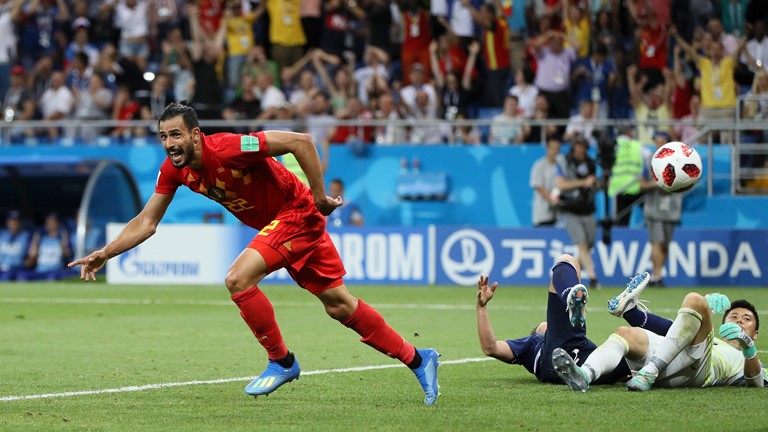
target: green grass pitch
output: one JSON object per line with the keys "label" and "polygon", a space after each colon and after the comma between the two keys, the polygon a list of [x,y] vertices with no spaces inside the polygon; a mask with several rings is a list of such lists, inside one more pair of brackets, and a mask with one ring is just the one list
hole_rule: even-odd
{"label": "green grass pitch", "polygon": [[[0,431],[106,430],[111,431],[159,430],[164,431],[447,431],[656,430],[695,431],[721,429],[756,430],[768,428],[766,389],[735,388],[654,390],[646,394],[627,393],[622,385],[595,387],[585,394],[573,392],[562,386],[540,384],[522,368],[484,359],[477,341],[474,305],[475,287],[350,287],[352,292],[377,308],[397,331],[418,347],[435,347],[443,354],[439,371],[441,395],[434,407],[423,406],[423,393],[409,370],[359,342],[356,334],[326,316],[318,300],[296,286],[263,285],[263,289],[273,302],[286,341],[301,363],[303,376],[268,397],[252,398],[243,393],[244,385],[266,365],[266,355],[250,333],[223,286],[115,286],[74,282],[56,283],[0,284]],[[545,317],[546,287],[500,287],[490,307],[490,314],[498,339],[522,337]],[[588,334],[599,345],[622,321],[605,312],[605,302],[624,287],[608,287],[589,293]],[[687,289],[647,289],[643,297],[653,311],[672,317]],[[768,289],[720,288],[732,299],[749,298],[768,320]],[[768,360],[767,343],[760,339],[756,342],[763,361]]]}

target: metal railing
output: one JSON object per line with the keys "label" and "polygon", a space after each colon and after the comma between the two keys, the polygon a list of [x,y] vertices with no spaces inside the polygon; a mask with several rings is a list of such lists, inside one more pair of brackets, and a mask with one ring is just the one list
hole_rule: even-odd
{"label": "metal railing", "polygon": [[[755,139],[755,142],[743,142],[743,136],[740,132],[736,134],[734,150],[732,157],[732,193],[766,193],[765,189],[761,191],[747,186],[748,182],[759,178],[768,178],[768,166],[764,161],[763,166],[742,166],[746,164],[753,165],[753,159],[768,161],[768,143],[764,142],[768,139],[768,129],[765,122],[768,118],[768,97],[742,95],[737,98],[737,106],[735,115],[736,125],[739,131],[744,130],[750,131]],[[746,119],[741,116],[745,106],[750,103],[754,103],[757,108],[755,118]]]}
{"label": "metal railing", "polygon": [[[92,145],[109,146],[129,142],[134,145],[151,144],[157,141],[155,135],[156,121],[87,120],[83,121],[69,119],[57,121],[22,121],[0,122],[0,146],[48,145],[52,144],[65,146],[83,142]],[[741,156],[747,154],[768,155],[768,145],[760,143],[744,143],[741,136],[742,131],[766,130],[766,123],[760,120],[745,120],[737,113],[735,122],[725,121],[708,121],[700,126],[696,134],[687,139],[688,144],[706,145],[707,163],[704,176],[709,197],[714,193],[714,180],[730,180],[733,185],[732,193],[742,192],[741,181],[761,175],[768,175],[768,167],[746,170],[739,165]],[[409,141],[409,133],[415,130],[430,128],[439,129],[444,142],[422,142],[417,145],[440,144],[455,144],[453,130],[460,127],[477,127],[480,131],[486,145],[493,119],[449,120],[440,119],[422,120],[405,119],[395,120],[380,119],[323,121],[310,119],[267,121],[243,120],[234,121],[222,120],[199,120],[203,132],[224,130],[244,132],[273,129],[300,131],[304,132],[313,128],[344,126],[365,127],[381,130],[385,128],[402,128],[403,142],[391,143],[372,142],[371,144],[416,144]],[[735,134],[731,151],[732,168],[730,174],[722,175],[714,173],[714,148],[720,144],[714,142],[712,134],[717,131]],[[525,120],[518,122],[533,128],[539,127],[539,136],[527,139],[526,146],[546,143],[546,128],[553,125],[563,130],[569,124],[569,120]],[[637,127],[637,121],[632,119],[618,120],[603,119],[582,123],[591,125],[593,130],[614,132],[624,127]],[[673,128],[679,121],[646,120],[643,127],[663,128]],[[45,132],[49,128],[58,128],[61,136],[52,142],[46,139]],[[102,131],[84,142],[82,131]],[[38,131],[35,138],[27,138],[25,134],[29,129]],[[109,134],[116,128],[123,128],[127,131],[115,136]],[[748,98],[739,97],[739,106]]]}

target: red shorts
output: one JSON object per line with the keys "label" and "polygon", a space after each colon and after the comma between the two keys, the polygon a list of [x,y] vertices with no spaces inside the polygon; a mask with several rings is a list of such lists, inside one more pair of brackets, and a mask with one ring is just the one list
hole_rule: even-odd
{"label": "red shorts", "polygon": [[247,246],[259,252],[265,260],[269,272],[285,267],[292,278],[303,288],[316,295],[326,290],[343,284],[342,276],[346,273],[340,257],[325,228],[325,219],[318,211],[302,212],[291,210],[279,214],[274,220],[260,231]]}

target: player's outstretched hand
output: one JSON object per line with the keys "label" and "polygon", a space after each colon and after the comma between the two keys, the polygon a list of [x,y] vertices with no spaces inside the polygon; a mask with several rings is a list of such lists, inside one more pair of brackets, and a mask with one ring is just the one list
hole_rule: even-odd
{"label": "player's outstretched hand", "polygon": [[81,264],[81,280],[87,281],[91,280],[96,281],[96,275],[94,274],[104,266],[108,259],[106,252],[102,250],[98,250],[83,258],[78,259],[68,264],[70,268]]}
{"label": "player's outstretched hand", "polygon": [[727,296],[723,294],[719,293],[706,294],[705,298],[707,301],[709,306],[713,313],[719,314],[726,310],[730,309],[730,302]]}
{"label": "player's outstretched hand", "polygon": [[489,276],[480,275],[477,286],[477,305],[481,307],[485,307],[492,298],[498,285],[495,281],[490,287],[488,284]]}
{"label": "player's outstretched hand", "polygon": [[744,353],[745,358],[752,358],[756,353],[756,349],[754,345],[754,342],[750,336],[746,334],[742,327],[733,322],[729,322],[722,324],[719,330],[721,337],[728,340],[736,340]]}
{"label": "player's outstretched hand", "polygon": [[324,198],[319,199],[315,197],[315,204],[318,210],[325,216],[329,215],[338,207],[342,206],[342,198],[340,197],[333,198],[329,196],[324,196]]}

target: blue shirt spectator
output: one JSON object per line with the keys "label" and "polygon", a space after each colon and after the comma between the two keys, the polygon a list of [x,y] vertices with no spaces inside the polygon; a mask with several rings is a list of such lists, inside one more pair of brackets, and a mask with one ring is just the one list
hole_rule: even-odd
{"label": "blue shirt spectator", "polygon": [[33,263],[33,269],[20,272],[17,276],[17,280],[57,280],[75,274],[73,270],[67,269],[66,262],[73,257],[73,253],[70,243],[69,231],[62,225],[57,213],[50,213],[45,220],[44,227],[33,235],[27,259]]}
{"label": "blue shirt spectator", "polygon": [[590,101],[594,103],[598,106],[598,118],[604,119],[608,117],[608,99],[609,97],[608,88],[614,84],[616,80],[616,70],[614,64],[607,57],[607,49],[602,45],[598,45],[591,57],[578,60],[574,63],[572,77],[575,87],[575,102],[578,107],[582,101]]}
{"label": "blue shirt spectator", "polygon": [[65,0],[38,0],[30,2],[23,10],[21,19],[19,48],[22,64],[25,68],[30,69],[34,66],[35,62],[45,55],[51,55],[58,50],[56,35],[68,28],[69,10]]}
{"label": "blue shirt spectator", "polygon": [[15,279],[18,271],[23,267],[29,246],[31,236],[30,232],[24,229],[22,223],[19,211],[12,211],[7,215],[6,222],[6,228],[0,232],[0,281],[10,281]]}

